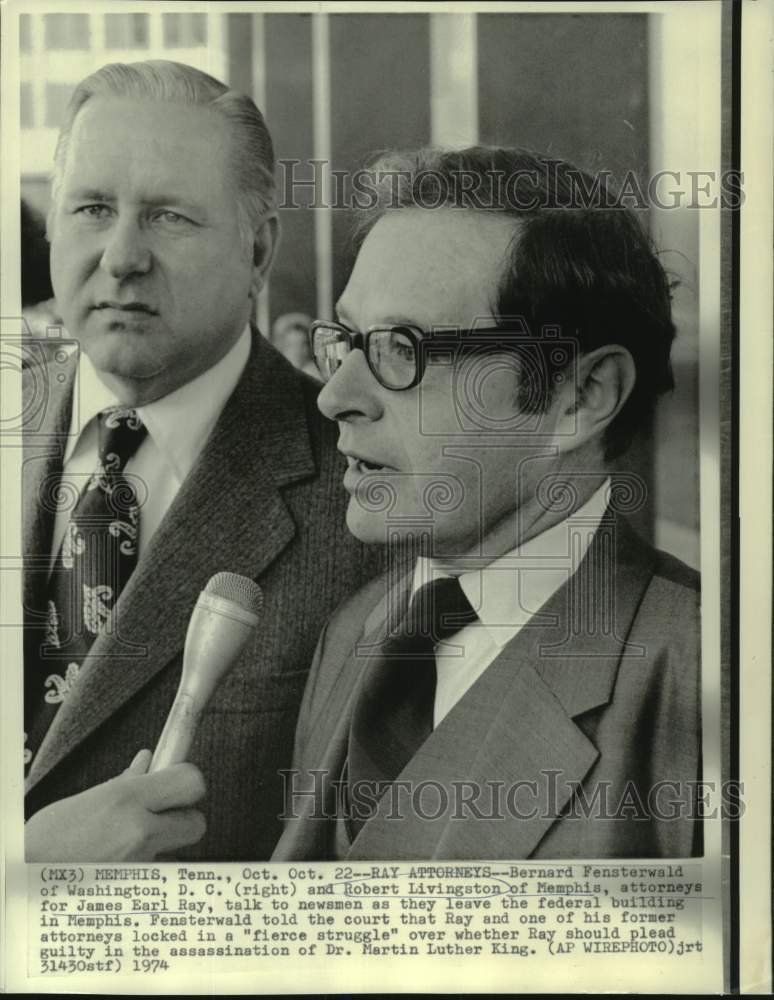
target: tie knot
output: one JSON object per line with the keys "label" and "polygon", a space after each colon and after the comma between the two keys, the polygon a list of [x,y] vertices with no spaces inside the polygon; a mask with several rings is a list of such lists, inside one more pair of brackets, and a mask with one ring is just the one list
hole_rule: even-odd
{"label": "tie knot", "polygon": [[99,455],[103,468],[110,472],[120,472],[136,451],[148,431],[136,410],[116,407],[99,413]]}
{"label": "tie knot", "polygon": [[457,576],[437,578],[421,587],[415,594],[410,603],[406,623],[409,630],[433,644],[446,639],[477,619],[477,615],[465,595]]}

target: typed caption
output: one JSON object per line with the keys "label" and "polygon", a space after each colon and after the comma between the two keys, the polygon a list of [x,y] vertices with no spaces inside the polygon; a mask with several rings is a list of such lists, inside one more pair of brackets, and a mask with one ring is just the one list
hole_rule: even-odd
{"label": "typed caption", "polygon": [[123,867],[83,866],[29,866],[29,976],[182,974],[204,959],[215,960],[219,970],[248,971],[279,964],[378,958],[409,960],[430,957],[439,962],[468,958],[529,963],[549,959],[573,965],[582,956],[663,963],[665,959],[702,963],[705,896],[701,862],[667,863],[608,862],[531,864],[527,863],[408,863],[396,864],[219,865],[187,867],[180,864]]}

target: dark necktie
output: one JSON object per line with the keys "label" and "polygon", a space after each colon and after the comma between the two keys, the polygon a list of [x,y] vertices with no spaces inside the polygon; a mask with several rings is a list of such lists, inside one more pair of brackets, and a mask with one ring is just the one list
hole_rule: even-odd
{"label": "dark necktie", "polygon": [[380,798],[432,732],[436,681],[435,644],[449,638],[477,618],[456,577],[443,577],[423,586],[414,596],[398,633],[383,642],[380,654],[367,668],[354,710],[350,732],[347,779],[349,795],[351,833],[357,833],[373,808],[372,804]]}
{"label": "dark necktie", "polygon": [[99,414],[98,464],[72,510],[49,581],[47,608],[48,620],[39,658],[25,670],[25,764],[30,764],[60,704],[65,700],[98,633],[115,631],[113,612],[120,593],[136,565],[139,522],[138,497],[131,480],[124,475],[125,466],[148,432],[135,410],[115,408]]}

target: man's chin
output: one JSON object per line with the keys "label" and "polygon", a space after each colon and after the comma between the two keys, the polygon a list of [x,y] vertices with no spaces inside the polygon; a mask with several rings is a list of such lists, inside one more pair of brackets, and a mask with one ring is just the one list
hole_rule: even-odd
{"label": "man's chin", "polygon": [[384,513],[371,512],[363,510],[357,498],[353,496],[350,500],[346,515],[346,524],[350,533],[361,542],[369,544],[386,544],[393,540],[396,526],[385,519]]}
{"label": "man's chin", "polygon": [[102,344],[97,347],[82,344],[81,349],[87,356],[100,380],[124,402],[129,405],[138,405],[142,402],[149,402],[161,395],[165,395],[170,390],[166,384],[169,373],[168,367],[161,363],[158,357],[150,358],[143,353],[135,354],[125,349],[114,351],[106,350],[106,345]]}
{"label": "man's chin", "polygon": [[365,512],[356,498],[352,496],[347,510],[346,522],[349,532],[360,541],[367,544],[381,545],[410,544],[411,550],[418,555],[429,555],[437,543],[436,533],[433,525],[418,518],[412,518],[393,516],[386,518],[384,512]]}
{"label": "man's chin", "polygon": [[153,379],[166,367],[161,363],[157,353],[150,352],[145,345],[138,345],[131,343],[134,337],[117,334],[94,340],[90,338],[81,340],[80,344],[82,352],[86,354],[94,367],[99,374],[124,379],[134,380]]}

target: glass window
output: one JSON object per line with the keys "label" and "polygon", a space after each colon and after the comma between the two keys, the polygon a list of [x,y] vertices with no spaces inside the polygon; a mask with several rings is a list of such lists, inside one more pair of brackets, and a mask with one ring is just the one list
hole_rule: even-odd
{"label": "glass window", "polygon": [[202,13],[191,13],[185,14],[163,13],[163,38],[165,47],[176,48],[196,47],[207,44],[207,34],[206,15]]}
{"label": "glass window", "polygon": [[28,82],[22,82],[20,86],[20,96],[21,100],[20,113],[20,124],[21,128],[30,128],[34,127],[34,106],[32,88],[32,84]]}
{"label": "glass window", "polygon": [[61,49],[88,49],[90,45],[90,33],[89,16],[85,14],[71,14],[44,14],[44,27],[45,47],[50,50]]}
{"label": "glass window", "polygon": [[29,14],[24,14],[19,17],[20,31],[20,48],[22,52],[30,52],[32,47],[31,38],[31,18]]}
{"label": "glass window", "polygon": [[66,107],[74,88],[72,84],[46,83],[45,96],[45,127],[59,128],[63,121]]}
{"label": "glass window", "polygon": [[146,14],[123,13],[105,14],[105,42],[107,48],[148,48],[148,19]]}

